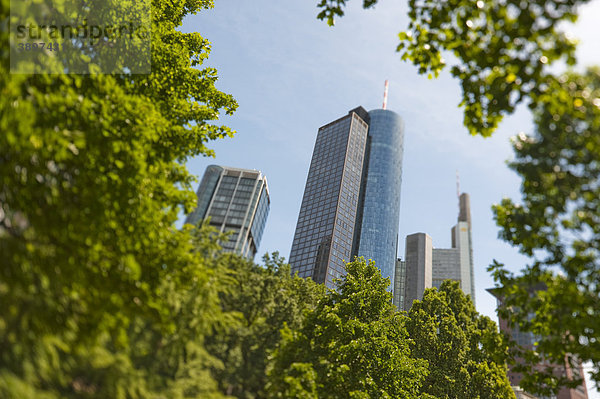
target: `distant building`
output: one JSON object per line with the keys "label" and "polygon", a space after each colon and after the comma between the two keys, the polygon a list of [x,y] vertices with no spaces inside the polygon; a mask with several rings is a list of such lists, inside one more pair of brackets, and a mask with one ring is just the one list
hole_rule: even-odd
{"label": "distant building", "polygon": [[[473,271],[473,259],[471,233],[471,220],[469,198],[468,194],[464,193],[459,196],[459,211],[458,222],[452,229],[452,248],[446,249],[433,248],[431,237],[424,233],[415,233],[406,237],[405,254],[405,271],[404,294],[398,293],[405,298],[400,309],[409,310],[414,300],[421,300],[425,289],[434,287],[439,288],[444,280],[451,280],[458,281],[463,292],[475,302],[475,295]],[[395,282],[394,286],[401,286],[401,282]],[[396,279],[400,279],[404,276],[397,276]]]}
{"label": "distant building", "polygon": [[198,200],[198,207],[186,218],[186,223],[196,224],[210,217],[210,224],[215,227],[221,232],[230,232],[227,242],[221,243],[224,251],[236,253],[251,259],[255,256],[261,240],[270,206],[269,192],[266,178],[260,171],[220,166],[210,164],[205,172],[197,192]]}
{"label": "distant building", "polygon": [[333,280],[345,275],[345,262],[350,261],[356,256],[364,256],[367,260],[372,259],[382,272],[383,277],[388,277],[393,285],[397,253],[403,134],[403,126],[400,117],[393,112],[383,109],[367,112],[363,107],[357,107],[344,116],[319,128],[307,179],[290,255],[290,266],[302,277],[310,277],[317,282],[333,287]]}
{"label": "distant building", "polygon": [[[571,358],[570,360],[576,364],[576,367],[570,367],[568,359],[569,355],[565,359],[564,364],[555,366],[556,372],[565,375],[569,378],[582,378],[582,384],[578,385],[575,389],[566,388],[562,388],[559,392],[557,396],[549,397],[536,397],[524,392],[521,397],[525,398],[546,399],[588,399],[587,391],[582,363]],[[518,326],[510,326],[507,320],[499,316],[499,324],[500,330],[508,335],[520,346],[525,349],[531,350],[535,348],[536,337],[533,333],[520,330]],[[513,387],[519,385],[522,379],[522,374],[517,372],[512,371],[512,366],[509,365],[508,376],[510,382]],[[498,306],[502,306],[502,299],[495,288],[486,290],[496,297]],[[543,369],[546,365],[540,365]]]}
{"label": "distant building", "polygon": [[396,268],[394,276],[393,295],[393,304],[399,309],[404,309],[405,294],[406,276],[406,262],[399,258],[398,258],[396,262]]}
{"label": "distant building", "polygon": [[415,233],[406,237],[405,254],[406,269],[405,274],[405,285],[404,283],[405,294],[404,309],[408,310],[415,299],[422,299],[425,289],[432,287],[432,240],[430,236],[424,233]]}

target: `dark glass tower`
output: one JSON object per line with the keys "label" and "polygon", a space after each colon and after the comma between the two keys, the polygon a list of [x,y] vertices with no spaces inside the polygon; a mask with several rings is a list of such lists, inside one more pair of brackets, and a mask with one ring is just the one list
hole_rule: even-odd
{"label": "dark glass tower", "polygon": [[301,277],[311,277],[316,281],[333,287],[333,279],[345,275],[344,261],[350,261],[356,254],[374,260],[384,276],[393,281],[396,262],[400,197],[403,135],[402,121],[398,115],[390,111],[376,110],[367,113],[362,107],[358,107],[345,116],[320,128],[315,145],[290,256],[291,272],[298,272]]}
{"label": "dark glass tower", "polygon": [[367,259],[372,259],[381,271],[383,277],[388,277],[393,283],[397,256],[397,246],[399,230],[400,201],[403,151],[403,122],[399,115],[389,110],[380,109],[370,111],[368,161],[364,183],[364,198],[362,206],[362,221],[360,229],[360,237],[358,245],[358,255]]}
{"label": "dark glass tower", "polygon": [[228,241],[221,243],[224,251],[233,252],[249,258],[254,258],[261,240],[270,206],[269,192],[266,179],[260,171],[210,165],[206,170],[197,192],[198,206],[186,219],[186,223],[195,224],[210,217],[210,224],[215,227],[221,232],[229,232]]}
{"label": "dark glass tower", "polygon": [[321,127],[318,132],[297,224],[289,260],[293,273],[297,272],[302,277],[310,277],[317,282],[333,287],[333,279],[345,275],[345,261],[350,261],[356,250],[354,246],[357,236],[357,224],[363,167],[367,138],[369,115],[361,106],[339,119]]}

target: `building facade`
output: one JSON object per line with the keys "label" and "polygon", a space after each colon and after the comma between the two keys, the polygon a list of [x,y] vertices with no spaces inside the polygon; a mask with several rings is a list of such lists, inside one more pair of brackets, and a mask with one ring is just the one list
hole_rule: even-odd
{"label": "building facade", "polygon": [[350,261],[355,252],[357,229],[356,221],[359,211],[359,200],[367,139],[369,115],[361,106],[350,111],[347,115],[321,127],[318,132],[300,210],[289,260],[293,273],[297,272],[302,277],[310,277],[315,281],[333,287],[335,278],[341,278],[345,273],[345,262]]}
{"label": "building facade", "polygon": [[396,262],[396,268],[394,276],[393,285],[393,304],[400,310],[404,309],[406,281],[406,262],[399,257]]}
{"label": "building facade", "polygon": [[197,208],[186,217],[186,223],[196,224],[210,217],[210,224],[223,233],[229,233],[227,242],[220,242],[224,251],[236,253],[248,258],[254,258],[258,249],[266,223],[270,205],[269,191],[266,178],[260,171],[220,166],[210,164],[205,172],[197,192],[198,202]]}
{"label": "building facade", "polygon": [[[471,237],[471,221],[469,195],[464,193],[459,196],[459,214],[457,224],[451,228],[452,238],[452,248],[440,249],[433,247],[431,237],[424,233],[416,233],[406,237],[405,256],[406,266],[403,307],[398,307],[407,311],[415,300],[421,300],[425,289],[434,287],[439,288],[444,280],[451,280],[458,281],[463,292],[475,302],[475,298],[472,244]],[[401,284],[395,282],[395,286]]]}
{"label": "building facade", "polygon": [[398,242],[403,150],[403,122],[399,115],[390,110],[378,109],[369,112],[370,124],[369,122],[366,174],[363,184],[364,188],[364,194],[361,206],[362,213],[360,227],[360,237],[358,243],[358,256],[373,260],[375,264],[381,271],[383,278],[387,277],[393,285],[398,250],[397,246]]}
{"label": "building facade", "polygon": [[373,260],[383,273],[393,284],[396,265],[400,196],[403,126],[400,117],[392,111],[382,110],[367,111],[358,106],[343,117],[323,126],[319,129],[312,157],[289,260],[293,273],[297,272],[302,277],[310,277],[333,288],[335,279],[345,275],[345,263],[358,255]]}
{"label": "building facade", "polygon": [[459,269],[458,273],[460,277],[459,281],[465,294],[470,295],[475,304],[474,273],[472,239],[472,232],[470,205],[470,198],[468,193],[462,193],[459,197],[459,215],[457,224],[452,229],[452,248],[458,249],[459,265]]}
{"label": "building facade", "polygon": [[410,309],[414,300],[422,300],[425,289],[432,287],[432,240],[430,236],[424,233],[415,233],[406,237],[405,254],[406,269],[405,276],[405,293],[404,310]]}

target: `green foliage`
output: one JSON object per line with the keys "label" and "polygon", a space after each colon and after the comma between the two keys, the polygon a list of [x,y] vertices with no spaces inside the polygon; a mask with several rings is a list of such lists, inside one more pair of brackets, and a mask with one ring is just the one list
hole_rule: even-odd
{"label": "green foliage", "polygon": [[[237,107],[233,98],[215,89],[216,72],[213,68],[197,69],[209,51],[209,43],[197,33],[185,34],[176,30],[185,15],[213,5],[211,1],[167,1],[153,1],[152,44],[152,73],[148,75],[10,75],[7,46],[0,53],[0,263],[0,396],[11,398],[61,397],[118,398],[150,397],[162,391],[164,397],[209,397],[217,394],[215,382],[197,366],[213,362],[202,346],[202,336],[220,315],[217,295],[221,288],[215,244],[204,233],[194,236],[189,229],[176,230],[173,226],[181,207],[189,211],[195,200],[190,188],[191,177],[181,163],[189,156],[211,153],[205,142],[233,133],[227,128],[209,124],[223,111],[229,113]],[[0,21],[8,20],[9,1],[0,0]],[[6,24],[2,24],[1,41],[7,42]]]}
{"label": "green foliage", "polygon": [[324,294],[324,286],[315,283],[310,279],[304,279],[297,276],[291,276],[289,265],[285,264],[283,259],[276,252],[272,256],[266,255],[263,259],[265,266],[260,266],[249,260],[232,255],[227,258],[226,271],[230,277],[227,289],[221,295],[222,310],[235,319],[214,329],[213,333],[207,336],[205,344],[208,352],[221,363],[213,371],[222,392],[240,398],[265,397],[266,370],[269,353],[280,343],[280,331],[285,325],[295,329],[300,326],[307,311],[314,308],[317,302]]}
{"label": "green foliage", "polygon": [[471,134],[491,135],[505,115],[513,112],[516,105],[528,97],[539,92],[539,82],[545,78],[547,66],[558,60],[565,60],[570,66],[575,63],[574,53],[576,43],[557,30],[557,24],[562,21],[576,21],[575,5],[588,1],[541,0],[533,1],[510,0],[506,1],[479,1],[461,0],[439,1],[423,1],[409,0],[411,22],[407,31],[400,34],[401,42],[397,50],[404,51],[401,57],[419,67],[419,72],[437,75],[445,65],[441,51],[450,51],[460,62],[451,69],[452,75],[460,80],[463,90],[464,124]]}
{"label": "green foliage", "polygon": [[[501,1],[441,0],[409,1],[409,16],[411,21],[407,30],[401,33],[398,51],[402,52],[402,59],[409,60],[418,67],[419,73],[437,77],[446,64],[441,52],[450,52],[459,62],[451,68],[452,75],[460,80],[463,90],[464,124],[471,134],[491,135],[504,116],[513,112],[517,104],[539,93],[540,83],[546,78],[549,65],[561,59],[571,66],[575,63],[575,42],[557,29],[559,22],[577,20],[576,5],[586,4],[589,0],[537,0],[533,1],[511,0]],[[346,0],[321,1],[318,6],[323,9],[318,17],[322,19],[327,18],[331,26],[334,16],[342,16]],[[373,5],[375,0],[364,3],[365,8]]]}
{"label": "green foliage", "polygon": [[[523,204],[517,204],[507,198],[494,207],[496,221],[502,229],[500,237],[519,248],[521,252],[534,258],[519,276],[507,272],[503,266],[497,263],[491,267],[506,305],[503,314],[526,331],[531,331],[540,337],[536,350],[556,364],[563,364],[567,352],[593,364],[595,381],[600,381],[600,343],[597,336],[600,331],[600,285],[600,187],[597,180],[600,175],[600,70],[595,68],[582,75],[571,73],[547,80],[545,91],[535,98],[535,116],[536,132],[534,136],[520,135],[513,143],[516,157],[510,166],[523,177]],[[540,357],[533,356],[533,363]],[[546,378],[557,382],[557,378]]]}
{"label": "green foliage", "polygon": [[[317,7],[322,8],[322,9],[316,18],[323,20],[327,20],[328,26],[333,26],[335,21],[335,17],[342,17],[344,14],[343,8],[345,7],[347,0],[321,0]],[[376,4],[378,0],[363,0],[363,7],[366,9],[372,7]]]}
{"label": "green foliage", "polygon": [[409,312],[406,326],[410,339],[411,356],[415,358],[427,360],[429,372],[420,391],[439,398],[514,398],[514,394],[507,379],[505,361],[507,351],[501,335],[497,331],[496,324],[488,318],[477,313],[472,302],[460,289],[457,282],[445,281],[439,289],[426,289],[422,301],[415,301]]}
{"label": "green foliage", "polygon": [[419,389],[427,373],[426,362],[409,358],[408,342],[404,325],[406,317],[396,312],[391,302],[391,294],[385,290],[390,281],[382,278],[379,271],[371,261],[368,265],[362,258],[346,265],[347,274],[338,284],[337,290],[330,290],[313,311],[309,312],[299,328],[284,327],[282,342],[274,353],[269,372],[267,389],[270,397],[287,398],[412,398],[416,397],[429,398],[429,395],[419,396]]}

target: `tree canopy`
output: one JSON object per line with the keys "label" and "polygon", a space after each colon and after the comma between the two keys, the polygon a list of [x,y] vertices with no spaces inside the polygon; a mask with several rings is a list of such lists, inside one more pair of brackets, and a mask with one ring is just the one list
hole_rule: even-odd
{"label": "tree canopy", "polygon": [[[0,251],[0,304],[0,396],[9,398],[146,397],[159,391],[170,397],[208,397],[217,385],[200,375],[203,369],[191,366],[209,361],[202,346],[190,343],[188,338],[203,334],[220,312],[217,294],[221,289],[214,245],[201,236],[192,235],[190,228],[174,229],[179,210],[193,207],[192,177],[181,163],[189,156],[212,153],[206,146],[207,141],[233,134],[229,128],[211,124],[221,112],[230,113],[237,107],[232,97],[215,89],[216,69],[200,67],[211,45],[197,33],[181,33],[178,29],[185,15],[212,6],[212,1],[183,0],[168,2],[157,0],[152,4],[152,73],[145,75],[133,75],[124,70],[114,74],[10,74],[8,45],[0,51]],[[0,0],[0,21],[9,21],[9,0]],[[169,360],[149,364],[143,359],[154,353]],[[2,23],[1,41],[8,44],[7,23]]]}
{"label": "tree canopy", "polygon": [[497,329],[497,325],[490,319],[477,313],[472,302],[460,289],[458,283],[447,280],[439,289],[426,289],[422,301],[415,301],[408,313],[406,326],[410,339],[411,356],[415,358],[427,360],[429,372],[420,391],[438,398],[515,398],[506,375],[507,344]]}
{"label": "tree canopy", "polygon": [[267,387],[270,397],[291,398],[399,398],[430,397],[419,395],[419,389],[427,372],[427,362],[416,359],[411,359],[405,326],[405,317],[396,311],[391,302],[391,294],[386,291],[389,281],[383,278],[373,262],[367,263],[361,258],[346,265],[347,274],[338,283],[337,290],[329,290],[326,297],[306,317],[299,328],[293,329],[287,326],[282,332],[282,341],[273,356],[273,363],[270,369]]}
{"label": "tree canopy", "polygon": [[[490,267],[499,286],[505,307],[502,313],[507,319],[539,337],[536,351],[555,364],[562,365],[567,353],[593,364],[593,379],[600,382],[600,343],[598,339],[600,331],[600,251],[600,75],[600,71],[596,67],[583,74],[568,73],[549,81],[549,92],[537,98],[535,112],[536,133],[532,136],[522,135],[514,139],[515,160],[509,165],[524,178],[522,186],[523,200],[521,204],[505,199],[494,207],[496,221],[502,229],[500,234],[503,239],[519,248],[522,253],[534,259],[518,276],[509,272],[499,262]],[[541,358],[533,353],[529,353],[533,364]],[[550,386],[558,380],[550,377]],[[543,287],[534,291],[531,287]],[[533,385],[536,376],[531,375]]]}
{"label": "tree canopy", "polygon": [[[402,59],[411,61],[418,69],[419,73],[435,77],[447,65],[442,52],[450,54],[459,61],[451,68],[452,75],[460,80],[464,93],[460,104],[464,109],[464,124],[471,134],[491,135],[504,116],[513,112],[518,104],[545,90],[541,84],[549,72],[549,66],[560,59],[570,65],[575,64],[576,41],[558,30],[559,23],[565,21],[573,22],[577,19],[576,6],[585,3],[589,0],[536,0],[532,1],[510,0],[503,1],[437,0],[408,0],[410,24],[406,30],[399,34],[400,42],[398,46]],[[323,0],[317,5],[322,9],[318,16],[333,26],[334,18],[343,16],[347,0]],[[378,0],[363,0],[363,8],[375,6]]]}
{"label": "tree canopy", "polygon": [[324,286],[307,279],[291,275],[289,265],[276,253],[271,256],[267,255],[263,258],[264,265],[258,265],[251,261],[229,254],[225,271],[229,277],[226,289],[220,294],[222,310],[230,316],[230,320],[215,327],[211,333],[207,335],[205,345],[208,352],[221,363],[212,370],[222,393],[239,398],[265,398],[266,371],[270,356],[281,340],[280,330],[285,327],[296,328],[300,326],[307,311],[313,309],[325,293]]}

